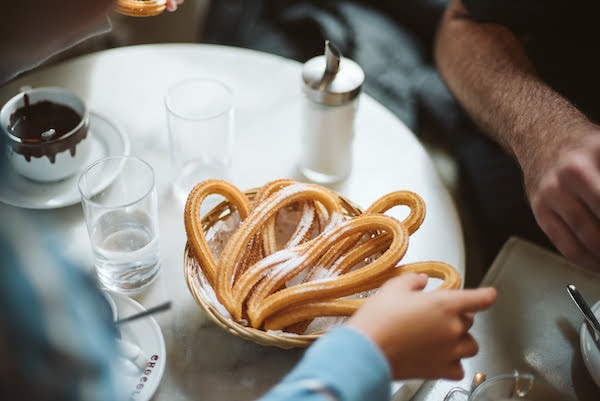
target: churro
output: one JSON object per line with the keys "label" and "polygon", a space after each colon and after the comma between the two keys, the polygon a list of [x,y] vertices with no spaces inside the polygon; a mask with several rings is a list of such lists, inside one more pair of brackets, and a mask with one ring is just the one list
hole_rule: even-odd
{"label": "churro", "polygon": [[421,197],[415,193],[410,191],[396,191],[383,196],[374,202],[364,213],[384,213],[396,206],[407,206],[410,210],[409,214],[402,222],[406,227],[409,233],[412,234],[418,229],[424,220],[425,216],[425,204]]}
{"label": "churro", "polygon": [[[282,330],[301,322],[309,321],[317,317],[330,316],[351,316],[368,298],[353,298],[351,299],[337,299],[318,301],[310,301],[302,304],[291,306],[271,315],[264,321],[264,330]],[[459,289],[461,281],[460,274],[450,265],[446,263],[434,261],[427,262],[417,262],[404,265],[391,269],[364,287],[363,290],[369,290],[377,288],[393,277],[409,272],[426,274],[431,278],[436,278],[442,280],[442,284],[437,289]]]}
{"label": "churro", "polygon": [[[242,308],[245,298],[242,293],[236,293],[235,298],[232,289],[232,280],[242,252],[247,248],[249,242],[278,211],[287,206],[302,200],[311,200],[322,203],[326,208],[330,217],[328,225],[334,226],[341,217],[341,205],[330,191],[316,185],[296,183],[285,187],[269,196],[266,200],[254,208],[251,215],[241,223],[239,228],[230,239],[222,253],[219,270],[216,278],[217,294],[220,300],[236,319],[242,319]],[[255,275],[251,266],[238,280],[242,281],[246,275],[251,283],[255,283],[260,280],[259,275]]]}
{"label": "churro", "polygon": [[[341,198],[329,190],[318,185],[301,183],[290,180],[279,180],[268,183],[258,191],[252,202],[233,185],[220,180],[210,180],[198,184],[189,195],[185,209],[185,226],[191,253],[198,262],[209,285],[213,288],[218,300],[235,321],[266,330],[283,330],[293,327],[303,330],[311,319],[324,316],[350,316],[367,298],[349,298],[365,292],[375,290],[392,277],[409,272],[423,273],[442,280],[441,288],[459,288],[461,280],[460,275],[452,266],[442,262],[422,262],[399,265],[407,250],[409,238],[421,225],[425,216],[425,203],[417,194],[407,191],[399,191],[388,194],[375,201],[361,216],[344,216]],[[206,197],[214,194],[223,196],[239,214],[241,222],[227,242],[217,263],[208,246],[201,221],[200,208]],[[284,209],[292,211],[299,218],[288,239],[278,241],[276,232],[277,218]],[[406,206],[410,209],[407,217],[400,221],[383,213],[396,206]]]}
{"label": "churro", "polygon": [[[413,234],[423,222],[425,215],[425,204],[421,197],[414,192],[406,191],[397,191],[385,195],[377,200],[366,210],[365,214],[379,214],[384,213],[396,206],[407,206],[410,210],[409,214],[402,222],[407,228],[409,234]],[[341,262],[340,257],[348,256],[347,253],[357,245],[361,239],[362,235],[355,235],[357,236],[347,238],[332,247],[318,264],[318,267],[329,268],[335,263],[339,265],[338,268],[346,272],[350,267],[358,262],[356,261],[348,266],[352,259],[346,258],[347,260]],[[313,268],[306,276],[305,281],[310,281],[314,275],[315,269]],[[362,246],[363,250],[369,246]],[[372,255],[365,255],[365,258]]]}
{"label": "churro", "polygon": [[166,0],[117,0],[114,7],[115,11],[124,15],[136,17],[146,17],[158,15],[164,11],[166,7]]}
{"label": "churro", "polygon": [[220,180],[207,180],[195,186],[190,193],[186,202],[184,213],[184,222],[189,244],[193,255],[200,263],[207,279],[211,285],[215,285],[215,280],[217,269],[216,263],[207,243],[203,228],[201,224],[200,209],[205,199],[210,195],[220,195],[226,198],[238,212],[242,220],[246,218],[250,212],[251,207],[248,198],[238,188],[227,182]]}
{"label": "churro", "polygon": [[283,310],[278,313],[274,314],[266,319],[264,325],[264,330],[283,330],[297,323],[311,320],[317,317],[350,316],[366,301],[366,298],[356,298],[352,299],[347,299],[328,301],[317,301],[291,307]]}
{"label": "churro", "polygon": [[[283,289],[268,295],[273,288],[273,284],[265,284],[262,291],[256,290],[252,295],[248,303],[248,315],[253,327],[260,327],[266,317],[288,306],[297,304],[309,300],[314,301],[351,295],[366,290],[369,282],[377,279],[379,275],[383,274],[398,263],[404,255],[408,246],[408,233],[405,227],[393,218],[383,215],[369,215],[365,214],[344,222],[334,230],[324,232],[321,236],[314,239],[314,244],[301,254],[303,259],[307,265],[315,261],[334,244],[342,239],[357,233],[372,230],[382,230],[392,237],[392,241],[387,251],[383,253],[380,257],[362,268],[334,278],[303,283],[299,285]],[[283,275],[279,273],[273,281],[281,280]]]}

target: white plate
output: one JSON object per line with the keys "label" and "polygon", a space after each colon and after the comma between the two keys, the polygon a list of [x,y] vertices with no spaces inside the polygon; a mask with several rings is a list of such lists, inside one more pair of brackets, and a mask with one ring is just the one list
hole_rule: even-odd
{"label": "white plate", "polygon": [[[600,351],[596,345],[585,323],[582,326],[580,336],[580,344],[584,362],[590,374],[598,386],[600,387]],[[600,319],[600,301],[597,301],[591,308],[596,317]]]}
{"label": "white plate", "polygon": [[[80,202],[80,195],[77,184],[80,173],[60,181],[47,183],[36,182],[23,177],[14,171],[7,162],[8,169],[6,181],[0,188],[0,201],[13,206],[32,209],[54,209],[73,205]],[[91,143],[91,151],[85,166],[101,158],[109,156],[128,155],[130,148],[128,137],[105,117],[92,112],[90,113],[89,132]]]}
{"label": "white plate", "polygon": [[[135,371],[125,374],[121,377],[125,386],[127,399],[134,401],[145,401],[150,399],[158,388],[166,366],[166,349],[163,335],[159,325],[152,316],[119,325],[122,340],[129,342],[138,346],[142,351],[150,360],[144,371]],[[144,307],[134,300],[128,297],[111,293],[110,295],[114,299],[116,306],[118,318],[126,317],[145,310]]]}

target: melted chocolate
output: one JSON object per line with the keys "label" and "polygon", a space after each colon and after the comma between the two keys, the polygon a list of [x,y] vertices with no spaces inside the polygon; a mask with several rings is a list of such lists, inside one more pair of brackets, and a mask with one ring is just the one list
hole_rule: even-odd
{"label": "melted chocolate", "polygon": [[[24,94],[24,106],[16,110],[10,117],[10,123],[8,130],[11,135],[20,139],[21,143],[15,142],[11,143],[13,150],[17,153],[22,154],[28,162],[33,157],[47,156],[53,164],[56,159],[55,155],[68,149],[73,157],[76,151],[76,145],[87,136],[87,122],[76,132],[68,135],[81,121],[82,117],[71,107],[45,100],[30,105],[29,95]],[[41,134],[48,133],[49,129],[56,132],[49,138]]]}

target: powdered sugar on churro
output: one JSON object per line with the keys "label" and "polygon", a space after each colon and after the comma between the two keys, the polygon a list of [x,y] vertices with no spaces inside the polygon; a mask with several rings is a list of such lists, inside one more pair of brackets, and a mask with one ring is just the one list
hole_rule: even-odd
{"label": "powdered sugar on churro", "polygon": [[275,280],[279,280],[298,269],[306,260],[305,256],[297,254],[288,260],[284,263],[280,263],[274,266],[269,275],[269,276]]}
{"label": "powdered sugar on churro", "polygon": [[[295,285],[301,283],[307,272],[306,268],[301,268],[306,261],[305,256],[290,247],[315,236],[314,231],[310,236],[308,231],[313,229],[316,216],[315,206],[310,202],[292,203],[279,211],[275,227],[278,246],[286,246],[291,248],[285,248],[265,257],[249,268],[256,276],[258,280],[268,276],[270,280],[280,281],[290,276],[285,286]],[[233,234],[239,228],[240,222],[239,215],[235,212],[228,216],[216,222],[205,234],[207,242],[215,259],[217,259]],[[270,211],[270,207],[265,205],[279,203],[289,196],[306,190],[309,186],[305,184],[298,183],[282,188],[260,205],[255,205],[255,212],[263,216]],[[198,281],[204,298],[224,316],[232,317],[226,309],[219,301],[214,290],[199,269]],[[330,234],[344,222],[344,215],[335,211],[327,212],[327,225],[323,227],[321,235]],[[335,276],[334,272],[322,267],[313,272],[314,280],[324,280]],[[325,319],[325,321],[332,321],[332,319]]]}
{"label": "powdered sugar on churro", "polygon": [[291,261],[293,262],[298,259],[300,259],[298,254],[292,250],[284,249],[270,255],[256,263],[251,269],[262,277],[267,276],[271,276],[279,270],[284,269],[287,263]]}
{"label": "powdered sugar on churro", "polygon": [[316,266],[313,270],[312,272],[311,281],[316,282],[329,279],[337,276],[338,274],[334,271],[332,269],[321,267],[323,266]]}
{"label": "powdered sugar on churro", "polygon": [[336,228],[344,221],[344,217],[342,214],[335,212],[334,211],[331,215],[328,223],[323,230],[323,232],[326,232],[332,230]]}
{"label": "powdered sugar on churro", "polygon": [[301,215],[299,220],[296,226],[297,228],[292,237],[291,237],[285,247],[293,247],[297,245],[307,238],[310,230],[311,230],[315,216],[315,209],[314,205],[309,202],[303,202]]}
{"label": "powdered sugar on churro", "polygon": [[273,212],[273,206],[280,203],[285,199],[291,196],[306,190],[308,185],[299,183],[295,183],[288,186],[284,187],[271,196],[264,202],[256,206],[254,213],[257,215],[255,221],[261,221],[264,216],[268,214]]}

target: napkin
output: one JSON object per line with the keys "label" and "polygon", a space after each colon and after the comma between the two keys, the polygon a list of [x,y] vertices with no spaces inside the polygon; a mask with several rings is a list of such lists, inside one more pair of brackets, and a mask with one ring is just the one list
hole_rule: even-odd
{"label": "napkin", "polygon": [[140,347],[133,343],[122,339],[116,339],[119,354],[120,362],[126,372],[135,375],[140,373],[147,365],[150,360]]}

